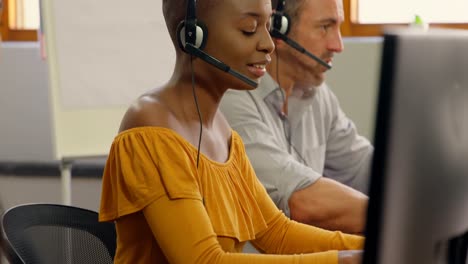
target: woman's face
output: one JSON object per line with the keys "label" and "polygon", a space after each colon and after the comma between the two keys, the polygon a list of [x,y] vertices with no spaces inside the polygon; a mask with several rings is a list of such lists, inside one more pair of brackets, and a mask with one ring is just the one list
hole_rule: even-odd
{"label": "woman's face", "polygon": [[[229,65],[232,69],[237,71],[258,82],[266,72],[265,66],[270,62],[270,55],[274,49],[274,44],[269,34],[270,18],[272,13],[271,0],[223,0],[216,4],[209,10],[198,10],[199,18],[207,25],[208,31],[208,39],[204,50],[209,54]],[[246,84],[240,85],[241,82],[226,74],[221,75],[215,74],[230,84],[234,81],[232,88],[241,89],[249,89]]]}

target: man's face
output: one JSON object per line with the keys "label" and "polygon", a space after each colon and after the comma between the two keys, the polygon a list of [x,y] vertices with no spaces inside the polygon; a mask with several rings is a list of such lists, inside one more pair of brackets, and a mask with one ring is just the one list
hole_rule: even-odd
{"label": "man's face", "polygon": [[[306,49],[331,65],[334,54],[343,51],[343,44],[340,31],[340,27],[344,18],[342,0],[306,0],[299,12],[299,16],[297,20],[292,22],[290,37],[302,45]],[[324,80],[324,74],[327,69],[312,59],[301,53],[292,51],[293,68],[298,71],[297,78],[297,83],[302,83],[306,86],[319,86]]]}

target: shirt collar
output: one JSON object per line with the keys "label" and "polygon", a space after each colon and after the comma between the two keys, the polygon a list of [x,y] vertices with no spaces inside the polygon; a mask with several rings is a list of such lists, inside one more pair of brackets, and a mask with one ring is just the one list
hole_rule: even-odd
{"label": "shirt collar", "polygon": [[[280,88],[278,83],[267,73],[261,80],[259,87],[255,90],[258,94],[264,101],[270,109],[273,112],[277,114],[282,115],[282,108],[284,101],[285,95],[284,90]],[[308,108],[307,106],[312,104],[312,100],[313,101],[317,95],[310,97],[304,98],[299,95],[293,92],[289,97],[288,108],[288,116],[294,119],[301,117],[304,112]],[[315,89],[323,89],[323,87],[318,87]]]}
{"label": "shirt collar", "polygon": [[279,86],[277,82],[267,73],[260,81],[260,83],[257,89],[255,90],[254,90],[260,97],[260,98],[264,99],[276,90],[278,90],[282,93],[282,89],[279,89]]}

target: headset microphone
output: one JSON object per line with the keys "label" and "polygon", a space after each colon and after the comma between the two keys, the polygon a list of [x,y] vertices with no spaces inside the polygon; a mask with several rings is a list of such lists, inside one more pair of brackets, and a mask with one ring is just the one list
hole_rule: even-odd
{"label": "headset microphone", "polygon": [[236,71],[221,61],[208,54],[202,50],[206,42],[208,31],[205,25],[201,21],[197,21],[196,14],[196,0],[189,0],[187,4],[187,10],[186,19],[180,23],[177,29],[177,38],[179,46],[183,51],[188,53],[227,73],[241,80],[256,89],[259,83]]}
{"label": "headset microphone", "polygon": [[287,35],[290,28],[290,20],[288,16],[283,12],[286,0],[278,0],[277,7],[273,15],[272,20],[272,27],[270,31],[270,35],[274,38],[280,39],[286,42],[290,46],[300,52],[308,56],[316,61],[328,69],[332,69],[331,65],[316,56],[307,50],[298,43],[291,39]]}
{"label": "headset microphone", "polygon": [[191,54],[210,64],[223,71],[226,72],[243,81],[251,86],[256,88],[258,86],[257,82],[254,81],[242,74],[230,68],[229,66],[215,58],[206,53],[200,49],[196,48],[193,44],[187,43],[186,42],[185,49],[186,51]]}
{"label": "headset microphone", "polygon": [[331,65],[324,61],[308,51],[298,43],[278,31],[278,30],[274,28],[269,32],[272,37],[281,39],[287,43],[289,45],[298,51],[304,54],[305,54],[319,63],[328,69],[331,69],[332,67]]}

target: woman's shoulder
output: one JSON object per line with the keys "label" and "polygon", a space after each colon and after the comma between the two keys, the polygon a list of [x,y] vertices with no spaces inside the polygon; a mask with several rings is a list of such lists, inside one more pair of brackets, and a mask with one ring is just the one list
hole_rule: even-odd
{"label": "woman's shoulder", "polygon": [[141,96],[130,105],[125,114],[122,120],[120,125],[119,132],[121,132],[135,128],[140,127],[146,127],[150,126],[155,127],[161,127],[170,128],[169,120],[171,119],[171,113],[164,103],[159,97],[157,92],[150,92]]}

